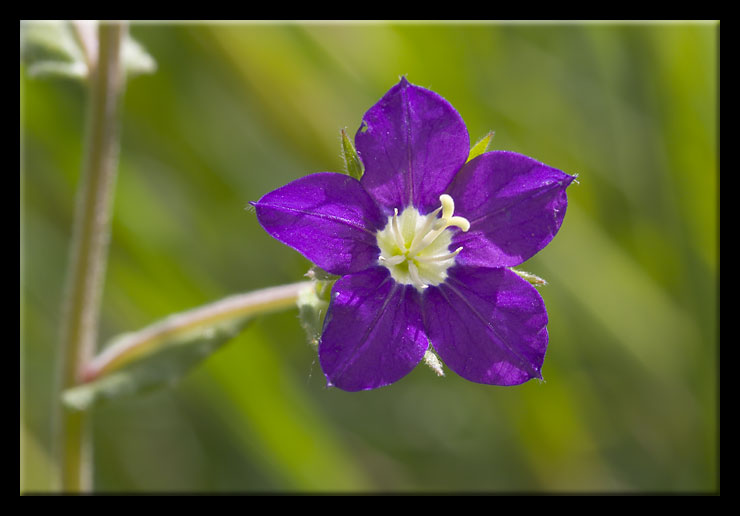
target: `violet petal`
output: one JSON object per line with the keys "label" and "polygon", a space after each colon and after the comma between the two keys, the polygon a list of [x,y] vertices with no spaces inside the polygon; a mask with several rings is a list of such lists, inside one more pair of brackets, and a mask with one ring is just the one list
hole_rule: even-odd
{"label": "violet petal", "polygon": [[337,281],[333,289],[331,303],[327,313],[319,349],[320,364],[329,384],[348,391],[366,390],[388,385],[407,375],[421,360],[428,346],[428,341],[423,328],[419,296],[415,289],[395,283],[385,268],[376,267],[359,273],[346,276]]}
{"label": "violet petal", "polygon": [[458,263],[494,267],[500,266],[507,267],[519,265],[534,255],[550,242],[561,226],[567,206],[566,189],[575,178],[519,153],[503,151],[493,151],[481,155],[469,162],[457,175],[447,191],[455,201],[455,214],[467,218],[472,225],[467,233],[458,233],[453,240],[453,247],[463,246],[463,250],[458,257]]}
{"label": "violet petal", "polygon": [[541,378],[541,370],[548,342],[547,323],[548,319],[543,300],[535,288],[508,269],[457,266],[450,269],[447,281],[437,287],[429,287],[423,298],[425,327],[433,346],[446,365],[462,377],[474,382],[497,385],[516,385],[533,378]]}
{"label": "violet petal", "polygon": [[386,220],[358,180],[343,174],[324,172],[303,177],[265,195],[254,204],[260,225],[273,237],[297,250],[312,262],[330,273],[339,275],[361,271],[376,264],[379,253],[374,233],[385,225]]}
{"label": "violet petal", "polygon": [[365,167],[365,171],[361,181],[366,190],[385,210],[385,215],[391,215],[394,208],[403,209],[413,204],[423,215],[439,206],[439,197],[465,162],[470,150],[469,136],[465,124],[457,111],[444,99],[436,93],[408,82],[405,77],[392,88],[365,114],[362,125],[355,137],[357,149]]}

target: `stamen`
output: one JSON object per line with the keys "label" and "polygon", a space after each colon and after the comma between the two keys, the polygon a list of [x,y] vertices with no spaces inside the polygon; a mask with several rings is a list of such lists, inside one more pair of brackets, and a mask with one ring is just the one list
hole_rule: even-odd
{"label": "stamen", "polygon": [[458,247],[454,252],[449,252],[454,232],[445,230],[456,227],[465,232],[470,229],[470,222],[464,217],[454,215],[455,205],[451,196],[444,194],[439,197],[440,207],[424,216],[414,207],[409,205],[399,216],[399,210],[395,209],[385,228],[377,233],[377,242],[381,252],[377,262],[389,270],[394,280],[401,284],[412,285],[420,292],[431,285],[440,285],[447,277],[447,271],[455,262],[455,258],[464,248]]}
{"label": "stamen", "polygon": [[406,256],[402,254],[403,255],[398,255],[387,258],[383,256],[379,256],[379,261],[380,261],[387,265],[397,265],[401,263],[406,260]]}
{"label": "stamen", "polygon": [[462,251],[463,247],[461,246],[453,252],[444,255],[430,256],[417,256],[413,259],[419,262],[431,262],[442,261],[447,260],[453,258]]}
{"label": "stamen", "polygon": [[443,233],[446,227],[442,227],[426,234],[422,239],[417,239],[409,250],[408,254],[413,256],[430,245]]}
{"label": "stamen", "polygon": [[421,238],[428,233],[431,228],[439,223],[441,219],[436,218],[437,214],[442,210],[442,206],[441,206],[429,214],[423,226],[417,230],[415,232],[412,242],[414,242]]}
{"label": "stamen", "polygon": [[409,272],[412,281],[414,285],[417,289],[424,289],[428,287],[421,279],[419,273],[418,269],[413,262],[409,261]]}
{"label": "stamen", "polygon": [[406,251],[406,245],[399,227],[398,218],[398,209],[394,207],[394,214],[392,220],[393,230],[392,232],[399,248],[402,252]]}

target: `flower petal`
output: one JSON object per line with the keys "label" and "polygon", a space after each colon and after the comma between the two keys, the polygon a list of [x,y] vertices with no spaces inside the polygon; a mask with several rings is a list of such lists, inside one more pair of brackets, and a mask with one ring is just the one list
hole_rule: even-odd
{"label": "flower petal", "polygon": [[392,88],[365,114],[362,125],[355,137],[357,149],[365,167],[362,184],[370,194],[385,210],[386,215],[392,214],[394,208],[402,209],[413,205],[424,215],[439,206],[439,198],[456,173],[466,161],[470,150],[469,136],[465,124],[457,111],[444,99],[436,93],[409,83],[405,77]]}
{"label": "flower petal", "polygon": [[384,226],[386,221],[374,202],[356,179],[342,174],[324,172],[303,177],[265,195],[255,204],[258,219],[263,228],[273,237],[297,250],[315,264],[331,273],[340,275],[360,271],[376,265],[379,252],[374,234]]}
{"label": "flower petal", "polygon": [[450,269],[447,281],[437,287],[429,287],[423,298],[425,327],[433,346],[446,365],[462,377],[474,382],[496,385],[516,385],[540,376],[548,341],[547,324],[548,319],[543,300],[536,289],[507,268],[486,268],[457,266]]}
{"label": "flower petal", "polygon": [[494,151],[480,155],[465,166],[457,175],[446,192],[455,200],[455,214],[467,218],[472,225],[467,233],[458,233],[453,240],[453,247],[463,246],[463,250],[458,257],[458,263],[492,267],[509,267],[521,264],[545,247],[553,238],[561,226],[567,205],[566,189],[575,178],[519,153],[503,151]]}
{"label": "flower petal", "polygon": [[334,286],[331,303],[327,313],[319,349],[320,364],[329,384],[348,391],[372,389],[393,383],[408,374],[421,360],[428,346],[428,341],[424,331],[418,294],[414,288],[396,283],[385,268],[378,267],[343,277]]}

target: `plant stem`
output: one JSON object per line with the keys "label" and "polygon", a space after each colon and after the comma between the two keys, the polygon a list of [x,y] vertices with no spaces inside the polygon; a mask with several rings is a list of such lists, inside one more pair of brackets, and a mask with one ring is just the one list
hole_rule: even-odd
{"label": "plant stem", "polygon": [[[124,83],[121,55],[121,51],[126,29],[121,23],[101,23],[98,28],[98,46],[97,61],[91,64],[89,72],[89,95],[86,152],[78,194],[71,246],[71,256],[67,276],[67,287],[62,319],[59,379],[60,392],[78,383],[85,365],[95,353],[101,297],[107,260],[111,208],[117,168],[119,144],[118,137],[119,105]],[[59,415],[60,460],[61,487],[64,492],[90,491],[92,487],[91,461],[88,423],[84,414],[64,409],[58,397]]]}
{"label": "plant stem", "polygon": [[303,289],[313,287],[313,282],[305,281],[231,296],[209,304],[184,312],[172,315],[163,320],[135,332],[126,334],[90,361],[83,372],[82,381],[89,382],[120,368],[134,360],[156,349],[162,343],[202,326],[211,326],[225,320],[269,313],[288,308],[295,307],[299,294]]}

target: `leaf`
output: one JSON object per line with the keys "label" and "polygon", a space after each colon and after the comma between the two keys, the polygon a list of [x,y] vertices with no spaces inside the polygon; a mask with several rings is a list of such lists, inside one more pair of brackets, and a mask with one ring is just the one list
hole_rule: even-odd
{"label": "leaf", "polygon": [[123,334],[113,339],[109,345],[86,365],[82,372],[82,384],[69,389],[62,394],[65,405],[78,410],[84,410],[99,401],[132,395],[176,382],[198,363],[213,353],[242,330],[252,317],[294,307],[301,291],[312,286],[312,282],[305,281],[233,295],[187,311],[171,315],[149,326],[135,332]]}
{"label": "leaf", "polygon": [[[49,21],[29,21],[21,24],[21,58],[26,63],[28,74],[33,77],[59,77],[83,80],[87,78],[89,71],[86,54],[95,54],[96,50],[89,47],[97,47],[97,22]],[[156,71],[156,62],[143,46],[128,35],[125,40],[122,49],[124,67],[129,78],[139,75]],[[91,48],[86,52],[85,47]],[[85,40],[86,46],[81,41]]]}
{"label": "leaf", "polygon": [[[78,410],[86,410],[96,403],[109,400],[131,396],[175,384],[200,362],[208,357],[241,331],[249,321],[249,316],[219,322],[209,326],[203,325],[175,335],[167,335],[164,341],[157,343],[149,352],[138,355],[128,363],[96,380],[69,389],[63,393],[63,401],[68,407]],[[114,346],[125,339],[130,338],[130,334],[125,334],[114,339],[109,346]]]}
{"label": "leaf", "polygon": [[28,68],[28,74],[32,77],[49,77],[53,76],[77,79],[83,79],[87,74],[87,67],[84,62],[72,62],[68,63],[60,61],[42,61],[31,64]]}
{"label": "leaf", "polygon": [[342,146],[342,154],[345,164],[345,172],[349,175],[359,180],[363,174],[363,166],[354,146],[352,141],[348,135],[345,128],[341,130]]}
{"label": "leaf", "polygon": [[471,148],[467,161],[470,161],[476,157],[486,152],[494,135],[494,131],[490,131],[489,133],[482,138]]}
{"label": "leaf", "polygon": [[21,23],[20,38],[21,59],[27,64],[29,76],[57,76],[81,79],[87,76],[87,66],[82,48],[70,22],[62,21],[35,21]]}

